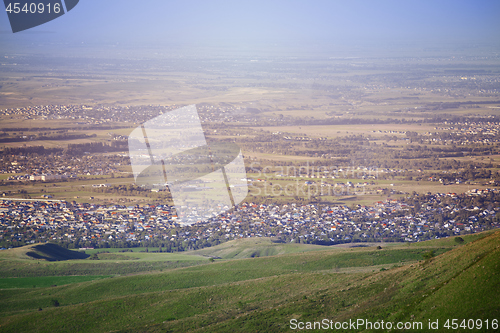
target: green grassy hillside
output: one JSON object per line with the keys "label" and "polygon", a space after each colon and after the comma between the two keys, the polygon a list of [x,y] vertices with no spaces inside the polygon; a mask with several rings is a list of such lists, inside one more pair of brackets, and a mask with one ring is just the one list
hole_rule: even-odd
{"label": "green grassy hillside", "polygon": [[242,239],[234,240],[219,245],[190,252],[191,253],[206,256],[227,259],[236,259],[261,257],[293,253],[320,250],[325,250],[324,246],[317,245],[299,244],[289,243],[285,244],[281,243],[275,243],[269,238],[246,238]]}
{"label": "green grassy hillside", "polygon": [[6,258],[13,259],[37,259],[49,261],[59,261],[79,259],[85,259],[89,257],[89,255],[84,253],[67,249],[52,243],[43,243],[39,244],[34,244],[8,250],[0,251],[0,259]]}
{"label": "green grassy hillside", "polygon": [[47,243],[43,244],[36,245],[31,248],[31,251],[27,251],[26,255],[35,259],[41,259],[49,261],[57,261],[77,259],[85,259],[90,256],[87,254],[74,251],[63,248],[55,244]]}
{"label": "green grassy hillside", "polygon": [[[47,332],[51,331],[108,332],[275,332],[290,331],[291,319],[306,322],[320,321],[325,318],[334,321],[365,320],[391,322],[422,322],[424,327],[413,331],[425,332],[429,321],[439,320],[439,329],[434,332],[467,331],[462,329],[450,330],[443,327],[447,319],[474,319],[489,320],[490,331],[484,326],[476,332],[491,332],[492,319],[500,319],[500,299],[497,294],[500,289],[500,231],[470,238],[464,237],[463,245],[435,243],[430,242],[423,246],[399,246],[378,250],[374,248],[334,249],[237,260],[223,260],[190,267],[166,270],[161,272],[109,278],[54,287],[0,290],[0,331],[5,332]],[[422,260],[430,248],[440,255]],[[345,332],[372,331],[362,327]]]}
{"label": "green grassy hillside", "polygon": [[[20,278],[57,276],[90,275],[120,275],[144,272],[159,271],[181,267],[185,267],[209,262],[207,258],[199,255],[179,253],[148,253],[144,252],[100,253],[96,250],[91,250],[92,257],[88,254],[67,250],[56,245],[47,243],[27,246],[0,251],[0,278]],[[83,257],[87,259],[64,259],[71,257]]]}

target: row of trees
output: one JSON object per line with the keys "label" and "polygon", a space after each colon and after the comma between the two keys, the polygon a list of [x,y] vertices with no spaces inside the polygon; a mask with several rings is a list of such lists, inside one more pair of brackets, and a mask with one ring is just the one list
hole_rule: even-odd
{"label": "row of trees", "polygon": [[[117,140],[109,143],[97,142],[74,144],[68,144],[67,148],[46,148],[43,146],[15,147],[5,147],[0,153],[3,155],[36,155],[40,156],[51,155],[83,155],[86,153],[100,153],[105,152],[128,151],[128,142]],[[94,136],[85,136],[89,138]]]}

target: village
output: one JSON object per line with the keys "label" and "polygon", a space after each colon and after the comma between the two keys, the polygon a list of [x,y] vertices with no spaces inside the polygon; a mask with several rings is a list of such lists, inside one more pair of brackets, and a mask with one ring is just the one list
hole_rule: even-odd
{"label": "village", "polygon": [[[286,115],[283,109],[272,115],[264,108],[243,106],[239,103],[201,104],[196,106],[209,140],[235,141],[245,154],[251,196],[236,207],[220,207],[192,225],[181,224],[174,207],[167,205],[169,195],[133,185],[127,142],[128,129],[180,106],[155,106],[49,105],[0,110],[0,114],[7,119],[23,120],[0,130],[0,142],[6,143],[0,161],[0,171],[2,188],[0,206],[0,247],[7,248],[42,242],[54,242],[72,249],[154,247],[170,252],[203,248],[238,238],[268,237],[277,242],[330,245],[345,243],[394,242],[416,242],[430,239],[478,232],[498,227],[500,216],[497,162],[500,122],[498,116],[431,115],[397,119],[372,119],[332,116],[324,119]],[[391,124],[359,134],[336,131],[306,134],[274,129],[286,125],[326,125],[351,127],[368,123],[372,126]],[[369,203],[343,201],[335,203],[339,197],[364,195],[381,196]],[[401,182],[430,188],[418,192],[409,193]],[[45,127],[51,120],[59,123],[55,128]],[[296,189],[290,197],[286,190]]]}
{"label": "village", "polygon": [[[176,222],[177,216],[174,208],[164,205],[109,206],[53,200],[11,200],[5,197],[0,203],[0,245],[6,248],[41,242],[56,242],[72,249],[121,247],[159,247],[168,252],[202,248],[215,245],[233,239],[253,237],[270,237],[277,242],[290,242],[329,245],[343,243],[384,242],[415,242],[442,237],[480,232],[500,226],[500,207],[492,207],[491,203],[500,197],[498,189],[474,189],[463,194],[441,193],[421,195],[416,194],[400,199],[389,199],[370,206],[355,206],[319,204],[265,204],[243,203],[234,209],[219,215],[216,211],[204,221],[188,225],[182,225]],[[229,207],[220,207],[223,211]]]}

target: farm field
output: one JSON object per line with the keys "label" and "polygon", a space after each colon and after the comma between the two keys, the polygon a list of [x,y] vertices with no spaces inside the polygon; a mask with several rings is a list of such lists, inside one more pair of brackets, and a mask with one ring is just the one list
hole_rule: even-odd
{"label": "farm field", "polygon": [[366,136],[373,136],[375,137],[388,134],[391,131],[397,131],[396,135],[403,135],[407,131],[413,131],[423,133],[431,131],[435,131],[434,125],[423,125],[393,124],[370,124],[368,125],[362,124],[356,125],[330,125],[326,126],[318,125],[303,126],[257,127],[251,129],[258,130],[264,130],[270,132],[276,132],[289,133],[297,136],[324,137],[335,138],[353,134],[358,135],[362,134]]}
{"label": "farm field", "polygon": [[[262,80],[257,88],[255,80],[242,76],[236,80],[220,79],[209,73],[171,72],[158,71],[153,77],[148,69],[141,72],[128,67],[120,73],[101,71],[86,80],[62,72],[42,77],[28,73],[22,80],[15,74],[3,77],[5,84],[4,109],[15,102],[18,106],[0,115],[0,146],[5,151],[44,147],[43,157],[54,153],[58,164],[57,172],[69,164],[75,177],[66,182],[52,181],[44,182],[8,181],[8,177],[19,177],[36,173],[47,161],[28,166],[12,154],[6,164],[12,171],[1,174],[0,192],[7,198],[40,198],[51,195],[53,199],[104,204],[138,204],[168,202],[168,195],[153,193],[117,194],[116,188],[107,192],[93,190],[92,185],[109,184],[113,187],[133,185],[126,138],[135,127],[158,114],[189,104],[197,104],[206,137],[210,142],[234,142],[241,147],[249,177],[260,177],[254,171],[256,166],[280,167],[313,165],[339,169],[366,167],[377,171],[377,181],[364,187],[362,193],[350,195],[311,195],[302,191],[289,195],[282,191],[276,196],[254,185],[247,199],[252,201],[335,202],[369,204],[384,199],[418,193],[463,193],[472,189],[485,189],[499,171],[498,147],[495,140],[498,99],[496,95],[448,95],[436,90],[429,92],[426,85],[457,80],[456,75],[443,73],[443,77],[435,78],[430,72],[419,81],[420,89],[396,88],[375,88],[363,81],[363,75],[384,75],[388,77],[401,75],[384,60],[378,59],[381,67],[375,70],[360,69],[356,81],[344,73],[331,73],[322,78],[323,84],[350,84],[348,89],[339,88],[334,95],[313,79],[299,78],[295,85],[284,88],[286,80]],[[460,179],[459,174],[469,167],[489,170],[492,176],[475,179]],[[448,172],[458,175],[443,186],[436,181]],[[283,187],[295,183],[293,179],[275,179],[273,183]],[[331,182],[362,182],[361,177],[355,179],[344,177]],[[475,70],[465,63],[460,66],[465,73]],[[32,111],[41,105],[53,105],[41,111]],[[91,150],[90,145],[103,144],[101,149]],[[44,95],[58,97],[51,101],[43,99]],[[25,104],[26,94],[31,94],[30,103]],[[211,91],[203,89],[217,82]],[[69,84],[61,84],[67,75]],[[426,181],[437,176],[435,183]],[[85,168],[76,168],[85,161]],[[12,163],[23,167],[13,169]],[[162,93],[167,97],[158,102]],[[392,170],[383,176],[382,170]],[[72,99],[62,100],[73,93]],[[428,66],[436,66],[430,59]],[[483,66],[493,66],[486,61]]]}

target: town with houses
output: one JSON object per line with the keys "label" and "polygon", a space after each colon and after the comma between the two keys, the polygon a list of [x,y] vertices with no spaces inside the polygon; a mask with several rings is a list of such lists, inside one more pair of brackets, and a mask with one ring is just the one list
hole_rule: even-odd
{"label": "town with houses", "polygon": [[[145,198],[135,202],[127,198],[133,191],[148,196],[145,190],[135,187],[124,189],[109,180],[116,177],[132,178],[127,147],[127,136],[112,132],[127,129],[181,106],[115,106],[57,105],[35,106],[0,110],[0,116],[21,120],[19,127],[0,128],[0,142],[18,144],[4,148],[0,161],[2,184],[11,187],[3,191],[0,198],[0,248],[7,248],[40,242],[55,242],[71,248],[144,247],[159,247],[167,251],[180,251],[211,246],[233,239],[252,237],[269,237],[278,242],[292,242],[327,245],[343,243],[386,242],[415,242],[436,238],[478,232],[498,227],[500,220],[499,174],[492,172],[500,138],[500,119],[494,116],[400,119],[398,124],[432,124],[434,131],[404,131],[400,129],[370,130],[366,136],[348,135],[336,139],[273,130],[265,131],[266,126],[286,125],[351,124],[354,120],[363,124],[364,120],[336,115],[326,119],[292,117],[279,114],[272,118],[259,116],[264,110],[243,107],[239,103],[199,104],[197,109],[207,132],[213,137],[235,140],[245,152],[321,157],[319,164],[305,168],[289,163],[284,167],[272,162],[273,177],[265,177],[266,169],[261,167],[265,161],[245,156],[250,165],[248,183],[261,192],[279,188],[280,182],[302,177],[300,183],[303,188],[318,189],[321,195],[308,202],[293,199],[288,203],[272,203],[254,196],[234,208],[221,207],[203,220],[185,226],[179,222],[174,208]],[[115,192],[123,196],[112,203],[90,197],[90,203],[83,203],[81,198],[57,200],[47,191],[37,198],[10,190],[16,186],[41,185],[63,183],[99,194]],[[324,193],[338,195],[366,193],[387,195],[375,204],[365,205],[324,203],[321,199]],[[428,180],[430,184],[441,183],[443,193],[412,194],[397,190],[397,181],[402,179],[412,181]],[[93,138],[97,129],[105,131],[106,142],[78,143],[58,147],[27,146],[26,142],[47,140],[62,141]],[[350,154],[359,153],[358,160],[370,158],[375,167],[345,167],[350,161],[337,161],[338,167],[331,160]],[[39,120],[71,121],[56,129],[44,128]],[[449,193],[444,185],[463,184],[470,186],[465,193]],[[481,159],[473,165],[459,158],[476,156]],[[422,172],[423,163],[417,159],[426,160],[428,171]],[[396,183],[376,184],[377,178]],[[483,185],[488,188],[471,189],[477,185]],[[397,141],[404,141],[400,150]],[[226,123],[234,124],[235,128],[229,128]],[[77,182],[86,180],[85,186]],[[453,163],[455,170],[448,170]]]}
{"label": "town with houses", "polygon": [[[231,210],[222,213],[215,211],[203,221],[188,225],[182,225],[176,222],[177,218],[174,208],[164,205],[109,206],[53,200],[13,200],[5,198],[0,202],[0,245],[5,248],[40,242],[56,242],[73,249],[121,247],[159,247],[167,252],[201,248],[215,245],[233,239],[255,237],[270,237],[277,242],[290,242],[329,245],[343,243],[384,242],[415,242],[449,236],[479,232],[500,227],[500,207],[493,207],[487,203],[498,201],[500,193],[497,189],[473,189],[463,194],[443,193],[416,195],[406,198],[384,200],[369,206],[357,206],[350,208],[344,205],[310,204],[265,204],[243,203]],[[222,212],[230,207],[219,207]]]}

